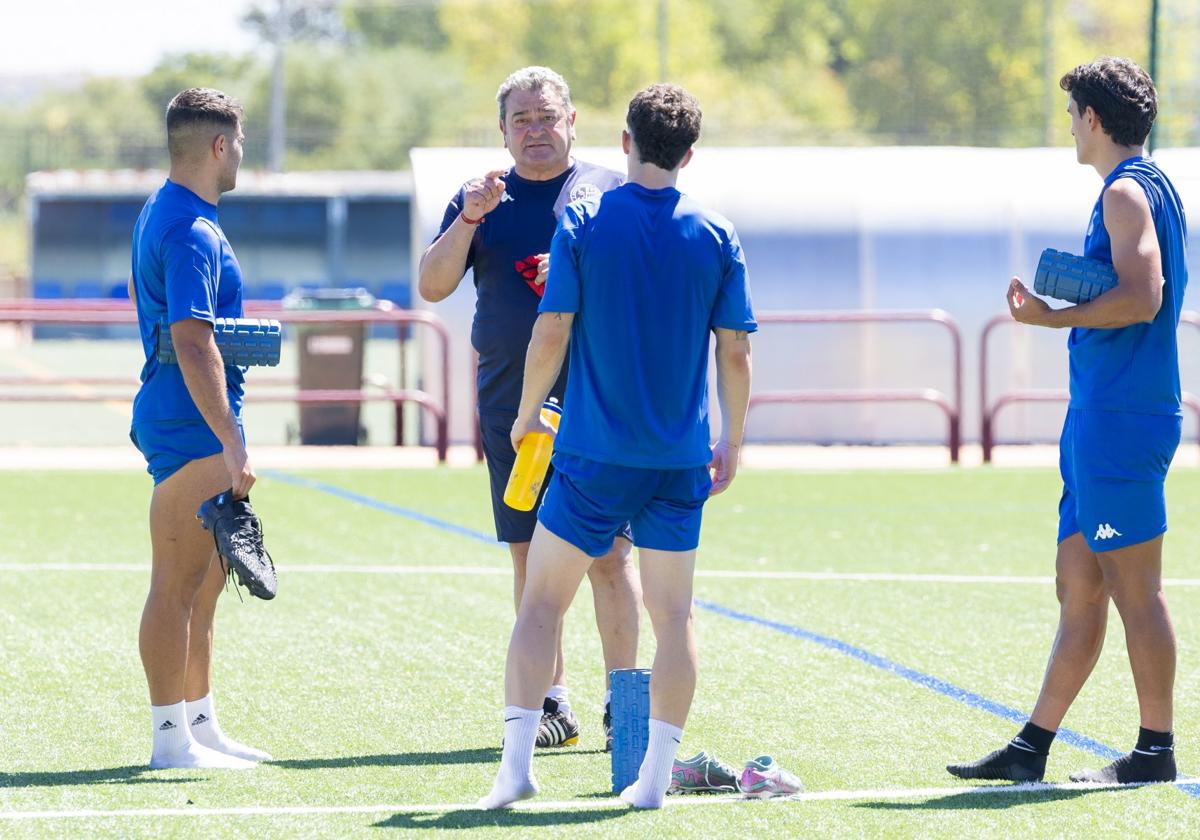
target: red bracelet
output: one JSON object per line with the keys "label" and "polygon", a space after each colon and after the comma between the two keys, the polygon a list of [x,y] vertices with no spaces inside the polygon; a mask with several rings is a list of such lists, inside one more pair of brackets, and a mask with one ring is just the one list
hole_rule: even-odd
{"label": "red bracelet", "polygon": [[482,216],[478,219],[472,219],[467,216],[464,211],[460,212],[460,217],[463,222],[469,225],[478,225],[482,223],[484,219]]}

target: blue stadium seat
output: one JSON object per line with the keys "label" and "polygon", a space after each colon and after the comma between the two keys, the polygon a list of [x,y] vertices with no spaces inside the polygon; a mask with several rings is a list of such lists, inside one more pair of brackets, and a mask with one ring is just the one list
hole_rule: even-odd
{"label": "blue stadium seat", "polygon": [[251,288],[249,298],[250,299],[276,301],[283,299],[287,292],[287,288],[284,283],[280,282],[269,281],[261,283]]}
{"label": "blue stadium seat", "polygon": [[128,284],[127,280],[113,281],[109,285],[108,297],[115,299],[121,299],[125,300],[129,299]]}
{"label": "blue stadium seat", "polygon": [[397,280],[385,282],[380,288],[378,295],[379,298],[391,301],[396,305],[402,308],[409,308],[411,304],[411,285],[407,281]]}
{"label": "blue stadium seat", "polygon": [[64,296],[63,284],[55,280],[35,280],[33,283],[33,297],[37,299],[62,299]]}
{"label": "blue stadium seat", "polygon": [[92,299],[107,297],[106,288],[101,282],[97,281],[84,280],[76,283],[72,291],[71,297]]}

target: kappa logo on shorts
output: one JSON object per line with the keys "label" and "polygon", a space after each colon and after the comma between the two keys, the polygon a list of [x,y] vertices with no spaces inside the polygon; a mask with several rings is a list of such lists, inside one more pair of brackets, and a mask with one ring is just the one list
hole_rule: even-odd
{"label": "kappa logo on shorts", "polygon": [[1110,523],[1102,523],[1099,526],[1095,535],[1094,539],[1099,540],[1108,539],[1117,536],[1122,536],[1121,532],[1117,531]]}

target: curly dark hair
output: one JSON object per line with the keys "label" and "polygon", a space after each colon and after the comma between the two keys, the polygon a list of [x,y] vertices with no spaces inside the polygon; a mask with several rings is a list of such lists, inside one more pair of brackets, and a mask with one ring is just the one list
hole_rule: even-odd
{"label": "curly dark hair", "polygon": [[197,128],[215,129],[219,132],[236,131],[243,116],[243,108],[237,100],[222,92],[211,88],[191,88],[178,93],[169,103],[166,114],[166,122],[169,154],[174,158],[188,155]]}
{"label": "curly dark hair", "polygon": [[1062,77],[1059,84],[1062,89],[1070,93],[1081,115],[1087,107],[1091,107],[1098,117],[1105,132],[1119,145],[1136,146],[1145,143],[1157,114],[1157,96],[1154,84],[1147,72],[1134,62],[1123,58],[1105,56],[1087,64],[1077,66]]}
{"label": "curly dark hair", "polygon": [[637,93],[630,102],[627,113],[626,124],[634,142],[641,162],[652,164],[664,170],[674,170],[699,138],[702,115],[698,101],[682,87],[669,84],[654,84]]}

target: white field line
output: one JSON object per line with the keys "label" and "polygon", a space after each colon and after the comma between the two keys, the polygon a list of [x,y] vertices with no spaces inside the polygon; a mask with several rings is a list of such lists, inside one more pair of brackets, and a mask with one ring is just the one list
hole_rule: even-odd
{"label": "white field line", "polygon": [[[0,811],[0,820],[50,820],[59,819],[247,816],[400,813],[410,814],[455,812],[476,810],[474,803],[436,803],[432,804],[390,804],[323,806],[255,806],[216,808],[81,809],[34,811]],[[919,799],[954,796],[1023,795],[1060,791],[1099,791],[1119,788],[1123,786],[1075,783],[1057,784],[1036,783],[1011,785],[819,791],[801,793],[787,798],[768,800],[773,804],[788,802],[849,801]],[[614,796],[590,800],[532,801],[517,803],[512,810],[529,811],[575,811],[629,808],[624,802]],[[735,796],[671,796],[665,801],[668,807],[745,804],[749,807],[762,807],[762,802]],[[1195,784],[1195,779],[1178,780],[1174,785]]]}
{"label": "white field line", "polygon": [[[964,575],[937,574],[722,570],[696,569],[696,578],[793,580],[819,582],[886,582],[919,583],[1052,585],[1056,579],[1046,576]],[[303,564],[278,567],[281,572],[288,574],[336,574],[456,576],[460,575],[511,576],[511,570],[504,567],[456,566],[358,565],[332,565]],[[0,571],[15,572],[61,571],[66,572],[149,572],[149,564],[131,563],[0,563]],[[1188,587],[1200,586],[1200,578],[1163,578],[1165,586]]]}

